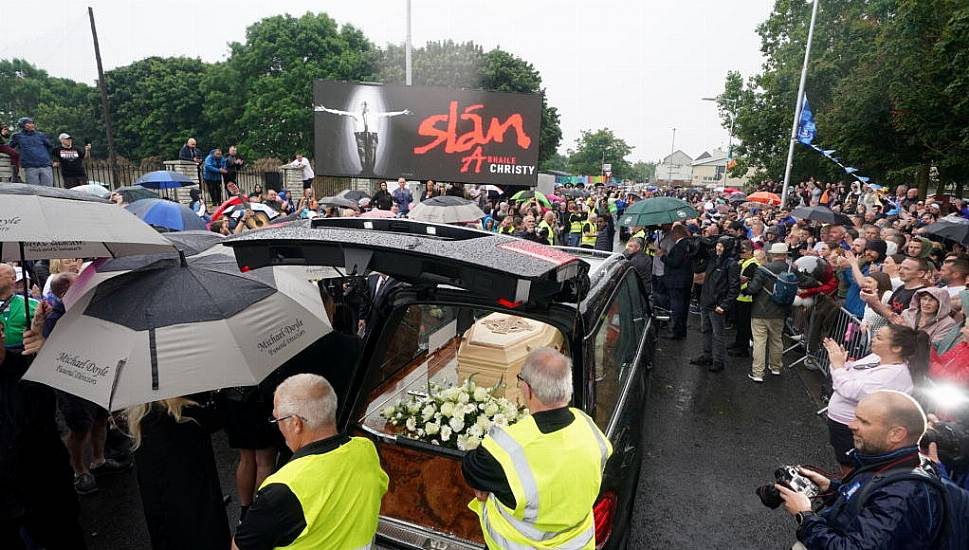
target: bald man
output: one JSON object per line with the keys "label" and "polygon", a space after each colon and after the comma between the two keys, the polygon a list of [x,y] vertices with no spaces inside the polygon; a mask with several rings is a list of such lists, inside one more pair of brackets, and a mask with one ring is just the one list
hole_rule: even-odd
{"label": "bald man", "polygon": [[918,403],[906,393],[885,390],[873,393],[862,399],[857,406],[854,421],[848,425],[853,434],[855,467],[843,480],[830,480],[819,474],[803,469],[802,473],[814,481],[826,495],[821,511],[813,513],[811,501],[804,495],[777,484],[788,512],[794,516],[798,524],[797,537],[804,548],[812,549],[858,548],[886,550],[939,548],[937,539],[942,533],[944,508],[942,497],[928,481],[909,479],[886,483],[882,481],[876,488],[866,487],[874,477],[918,471],[928,476],[936,476],[935,470],[924,464],[919,452],[918,443],[926,428],[926,417]]}

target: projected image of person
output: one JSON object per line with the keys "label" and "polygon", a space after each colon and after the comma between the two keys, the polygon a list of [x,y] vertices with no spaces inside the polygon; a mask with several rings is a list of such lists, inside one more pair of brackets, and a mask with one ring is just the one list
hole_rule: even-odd
{"label": "projected image of person", "polygon": [[392,112],[374,112],[369,110],[367,102],[363,100],[360,104],[360,109],[356,111],[347,111],[332,109],[322,105],[316,105],[313,110],[325,112],[336,115],[348,117],[354,121],[354,131],[361,168],[361,175],[373,175],[378,143],[377,119],[413,114],[409,109]]}

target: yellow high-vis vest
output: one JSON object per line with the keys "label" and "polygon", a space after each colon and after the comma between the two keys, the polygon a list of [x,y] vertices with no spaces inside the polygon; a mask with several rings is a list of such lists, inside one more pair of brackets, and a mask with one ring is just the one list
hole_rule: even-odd
{"label": "yellow high-vis vest", "polygon": [[377,528],[381,501],[388,488],[389,478],[382,469],[374,444],[366,438],[352,437],[350,441],[331,451],[303,456],[291,461],[266,479],[260,488],[270,484],[284,484],[297,497],[307,525],[292,543],[282,548],[298,550],[327,548],[356,550],[371,548]]}
{"label": "yellow high-vis vest", "polygon": [[549,549],[576,550],[594,550],[596,545],[593,506],[599,493],[604,469],[613,447],[590,417],[581,411],[569,408],[576,418],[568,427],[543,435],[532,417],[528,417],[509,427],[495,427],[481,444],[500,464],[515,498],[515,509],[509,509],[492,494],[486,501],[474,500],[468,506],[479,515],[485,540],[489,548],[507,550]]}
{"label": "yellow high-vis vest", "polygon": [[540,231],[543,230],[547,230],[547,241],[550,246],[554,246],[555,234],[553,227],[550,225],[543,219],[538,225]]}
{"label": "yellow high-vis vest", "polygon": [[598,230],[595,224],[585,222],[582,227],[581,246],[585,246],[594,248],[595,247]]}
{"label": "yellow high-vis vest", "polygon": [[[746,295],[742,292],[748,287],[750,280],[741,284],[740,287],[741,292],[738,296],[736,300],[742,302],[752,302],[753,297],[749,295]],[[740,269],[741,274],[752,264],[758,264],[756,258],[752,257],[741,262]]]}

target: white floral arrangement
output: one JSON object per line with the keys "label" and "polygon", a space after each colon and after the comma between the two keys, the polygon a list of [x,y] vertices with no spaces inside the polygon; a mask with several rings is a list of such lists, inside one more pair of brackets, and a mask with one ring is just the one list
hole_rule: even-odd
{"label": "white floral arrangement", "polygon": [[517,405],[505,398],[494,395],[500,384],[491,387],[479,386],[470,377],[462,385],[445,388],[434,383],[429,384],[426,395],[413,395],[400,401],[394,406],[387,406],[381,414],[393,426],[398,429],[398,434],[439,446],[465,451],[469,451],[478,447],[493,425],[506,426],[513,424],[530,413],[528,409]]}

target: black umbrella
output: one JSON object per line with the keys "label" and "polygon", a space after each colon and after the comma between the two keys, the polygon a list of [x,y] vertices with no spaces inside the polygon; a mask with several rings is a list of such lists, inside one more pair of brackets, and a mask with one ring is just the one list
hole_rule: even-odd
{"label": "black umbrella", "polygon": [[791,212],[791,216],[796,218],[817,221],[826,224],[834,224],[846,226],[852,226],[853,222],[848,216],[833,211],[827,207],[819,206],[813,207],[800,207]]}
{"label": "black umbrella", "polygon": [[742,192],[734,192],[729,195],[729,201],[734,202],[741,203],[747,201],[747,195]]}
{"label": "black umbrella", "polygon": [[158,194],[144,187],[136,186],[125,186],[117,188],[114,192],[120,194],[123,198],[124,202],[130,204],[139,200],[155,198],[156,199],[161,198]]}
{"label": "black umbrella", "polygon": [[370,195],[363,191],[357,190],[345,190],[338,194],[337,197],[341,197],[352,201],[359,202],[360,199],[371,199]]}
{"label": "black umbrella", "polygon": [[928,234],[937,236],[960,243],[964,245],[969,245],[969,223],[960,223],[947,221],[943,220],[923,227],[923,232]]}
{"label": "black umbrella", "polygon": [[320,200],[319,203],[325,206],[344,208],[360,210],[359,204],[355,201],[342,197],[337,196],[333,197],[325,197]]}

